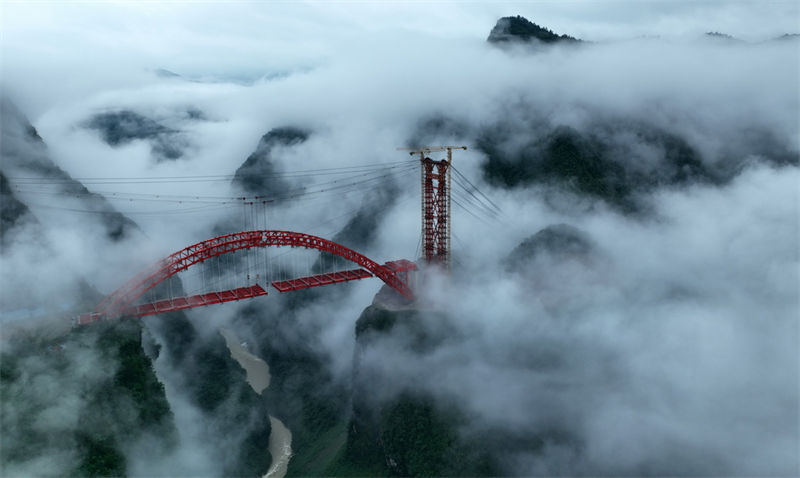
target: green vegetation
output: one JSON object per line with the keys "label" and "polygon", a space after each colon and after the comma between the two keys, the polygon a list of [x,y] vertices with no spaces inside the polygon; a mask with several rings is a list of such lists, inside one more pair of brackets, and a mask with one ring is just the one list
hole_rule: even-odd
{"label": "green vegetation", "polygon": [[[225,476],[235,476],[264,475],[271,464],[271,458],[267,450],[271,428],[266,400],[255,392],[247,382],[244,370],[231,356],[224,339],[219,333],[213,333],[204,342],[194,341],[191,354],[186,356],[181,366],[189,380],[186,384],[193,402],[206,414],[213,425],[215,439],[229,443],[230,449],[221,451],[221,458],[225,460],[224,470]],[[182,342],[187,337],[186,332],[174,335]]]}
{"label": "green vegetation", "polygon": [[378,456],[373,460],[359,460],[352,457],[352,448],[349,446],[340,451],[327,467],[323,476],[338,477],[382,477],[389,476],[388,470],[382,460],[382,456]]}
{"label": "green vegetation", "polygon": [[450,424],[446,423],[433,407],[431,400],[420,399],[416,400],[409,396],[403,396],[390,406],[383,408],[381,420],[381,440],[393,474],[400,476],[442,476],[448,464],[445,461],[445,453],[456,441],[455,433]]}
{"label": "green vegetation", "polygon": [[[139,336],[135,337],[129,335],[123,338],[116,343],[119,366],[114,376],[112,389],[132,398],[135,405],[138,418],[138,425],[146,428],[160,423],[166,417],[171,417],[171,411],[165,396],[164,386],[158,380],[153,371],[151,361],[142,351],[141,340]],[[109,341],[115,340],[112,334],[107,334]]]}
{"label": "green vegetation", "polygon": [[0,395],[3,411],[0,421],[4,433],[0,446],[0,474],[6,475],[8,470],[29,469],[35,474],[52,474],[54,470],[37,470],[35,462],[46,456],[60,457],[58,475],[69,474],[76,476],[124,476],[128,464],[123,451],[143,439],[157,441],[165,454],[177,444],[177,435],[163,386],[155,376],[150,359],[144,353],[141,346],[141,327],[138,321],[100,322],[77,329],[64,336],[52,338],[34,335],[20,336],[0,355]]}
{"label": "green vegetation", "polygon": [[[183,157],[183,143],[178,136],[179,131],[169,128],[154,120],[134,111],[128,110],[122,110],[114,112],[98,113],[83,123],[84,128],[98,131],[102,139],[109,145],[113,147],[121,146],[136,140],[148,140],[152,142],[152,151],[155,157],[161,160],[174,160]],[[192,118],[190,113],[189,119],[200,119]]]}
{"label": "green vegetation", "polygon": [[459,435],[458,429],[468,418],[453,407],[447,409],[436,405],[431,397],[418,394],[405,393],[393,400],[374,407],[366,405],[365,401],[354,407],[354,415],[349,426],[346,447],[328,468],[326,474],[330,476],[496,476],[498,469],[486,447],[475,439],[468,439]]}
{"label": "green vegetation", "polygon": [[336,466],[344,449],[347,438],[347,423],[341,419],[337,424],[318,436],[314,441],[301,448],[297,449],[291,460],[287,476],[372,476],[375,474],[369,472],[343,475],[336,471]]}
{"label": "green vegetation", "polygon": [[398,322],[400,320],[414,314],[413,312],[392,312],[382,308],[374,306],[369,306],[364,311],[357,321],[355,329],[356,339],[362,339],[367,333],[382,334],[390,332]]}
{"label": "green vegetation", "polygon": [[236,447],[237,453],[235,463],[227,468],[225,475],[230,476],[261,476],[268,470],[272,463],[272,457],[266,452],[272,430],[269,416],[265,411],[265,407],[259,396],[258,403],[254,403],[253,396],[243,391],[239,396],[235,415],[232,422],[244,429],[249,428],[250,430]]}
{"label": "green vegetation", "polygon": [[447,338],[441,329],[430,327],[430,323],[443,324],[447,319],[446,315],[433,312],[421,313],[415,310],[409,310],[391,311],[371,304],[362,313],[356,323],[356,340],[362,346],[370,343],[374,340],[386,335],[397,334],[407,336],[409,349],[419,353],[431,351]]}
{"label": "green vegetation", "polygon": [[[638,194],[659,187],[696,182],[714,182],[719,181],[704,166],[698,153],[681,138],[657,129],[635,124],[612,124],[601,127],[597,134],[587,134],[566,126],[559,126],[544,134],[537,132],[521,143],[517,143],[513,125],[498,124],[484,130],[477,141],[478,148],[487,154],[488,160],[482,166],[485,178],[491,183],[510,188],[535,184],[551,184],[575,193],[602,200],[624,212],[630,213],[639,211]],[[614,137],[624,134],[634,135],[642,143],[651,146],[660,156],[645,164],[627,157],[624,144],[616,144]]]}
{"label": "green vegetation", "polygon": [[233,182],[249,194],[254,194],[276,199],[280,199],[290,191],[292,185],[286,180],[276,176],[276,169],[272,155],[273,149],[280,147],[291,147],[305,142],[309,137],[311,132],[300,128],[288,126],[273,129],[262,137],[256,149],[235,172]]}
{"label": "green vegetation", "polygon": [[191,363],[185,364],[191,369],[190,380],[188,385],[195,403],[205,412],[214,412],[232,393],[234,388],[245,382],[244,374],[236,363],[230,358],[230,353],[221,337],[214,336],[209,342],[200,345],[193,355]]}
{"label": "green vegetation", "polygon": [[604,145],[593,138],[584,137],[574,129],[562,127],[555,130],[544,138],[535,139],[509,154],[498,136],[487,131],[478,142],[479,148],[489,155],[489,160],[483,166],[484,174],[491,182],[508,187],[533,183],[558,182],[577,193],[587,194],[607,201],[625,210],[632,210],[634,207],[631,201],[632,188],[621,165],[606,158]]}
{"label": "green vegetation", "polygon": [[551,44],[561,42],[574,43],[582,41],[567,35],[559,35],[546,28],[540,26],[519,15],[511,17],[504,17],[498,20],[487,39],[489,43],[504,43],[514,41],[525,42],[538,41]]}
{"label": "green vegetation", "polygon": [[[179,368],[187,358],[192,350],[193,345],[197,339],[197,333],[183,311],[178,311],[159,315],[158,322],[154,325],[167,345],[165,352],[170,363]],[[161,292],[158,287],[167,287],[161,283],[155,290],[155,295]]]}
{"label": "green vegetation", "polygon": [[320,356],[315,331],[306,327],[299,327],[296,313],[318,299],[326,299],[326,291],[308,290],[291,294],[281,301],[279,311],[272,313],[268,319],[262,318],[263,310],[255,305],[244,308],[239,318],[253,326],[253,336],[259,337],[259,347],[254,353],[266,361],[270,367],[271,382],[269,388],[263,392],[263,399],[272,415],[280,419],[291,431],[294,457],[289,464],[288,474],[292,476],[317,474],[333,459],[337,450],[337,430],[344,428],[347,418],[348,392],[342,384],[335,383],[324,356]]}
{"label": "green vegetation", "polygon": [[[495,475],[497,470],[484,447],[473,439],[467,439],[459,433],[459,428],[468,418],[453,404],[442,405],[434,402],[433,398],[419,391],[405,390],[394,398],[381,402],[374,397],[374,391],[388,386],[393,377],[364,377],[357,356],[354,372],[352,414],[345,448],[327,470],[333,476],[385,475],[392,476],[456,476]],[[408,350],[420,354],[432,353],[447,339],[447,333],[429,325],[433,323],[444,323],[446,317],[413,310],[391,311],[373,305],[366,308],[356,323],[357,347],[359,351],[367,347],[380,347],[380,340],[391,336],[402,337]]]}
{"label": "green vegetation", "polygon": [[98,437],[83,433],[77,433],[76,436],[79,453],[82,457],[81,462],[73,472],[73,476],[80,477],[91,477],[124,476],[126,468],[126,460],[123,454],[119,451],[117,442],[111,437],[98,438]]}
{"label": "green vegetation", "polygon": [[6,234],[21,222],[33,219],[28,207],[14,196],[13,192],[5,175],[0,171],[0,252],[6,245]]}

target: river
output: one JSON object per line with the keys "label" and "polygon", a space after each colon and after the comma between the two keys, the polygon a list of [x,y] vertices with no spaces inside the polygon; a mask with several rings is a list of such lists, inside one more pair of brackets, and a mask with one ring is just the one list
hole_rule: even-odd
{"label": "river", "polygon": [[[234,333],[227,329],[221,329],[220,333],[224,338],[232,356],[246,372],[246,380],[256,393],[260,394],[269,387],[271,376],[269,370],[269,366],[265,361],[249,352],[240,342]],[[289,462],[292,456],[291,441],[292,437],[291,432],[279,419],[269,415],[272,431],[269,439],[268,450],[272,457],[272,464],[263,478],[283,478],[287,471]]]}

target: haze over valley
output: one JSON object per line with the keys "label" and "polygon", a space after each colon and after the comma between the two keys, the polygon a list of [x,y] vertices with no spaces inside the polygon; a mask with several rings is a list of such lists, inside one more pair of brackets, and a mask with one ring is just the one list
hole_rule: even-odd
{"label": "haze over valley", "polygon": [[[520,3],[310,2],[282,3],[4,3],[0,8],[0,384],[0,476],[797,476],[800,472],[800,13],[797,2],[541,2]],[[377,277],[281,293],[269,283],[361,266],[324,251],[269,247],[220,255],[164,280],[141,297],[144,302],[260,284],[266,296],[134,318],[113,317],[78,326],[73,322],[148,267],[191,244],[246,230],[296,231],[330,240],[381,264],[403,259],[417,262],[411,302]],[[419,146],[467,146],[453,152],[450,271],[425,264],[421,230]]]}

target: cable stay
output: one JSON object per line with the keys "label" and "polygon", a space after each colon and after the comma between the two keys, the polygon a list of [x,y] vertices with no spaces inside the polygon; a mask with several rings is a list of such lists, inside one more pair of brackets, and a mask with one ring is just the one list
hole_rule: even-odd
{"label": "cable stay", "polygon": [[462,173],[455,167],[453,169],[458,177],[463,180],[471,187],[471,191],[468,192],[472,193],[474,191],[481,195],[485,200],[487,202],[496,210],[498,214],[503,214],[502,209],[487,196],[474,184]]}
{"label": "cable stay", "polygon": [[[296,187],[288,191],[282,196],[275,197],[261,196],[246,197],[242,196],[214,196],[192,195],[179,195],[148,193],[129,193],[116,191],[74,192],[67,192],[31,187],[31,185],[11,183],[16,191],[25,192],[36,194],[79,197],[92,196],[99,194],[111,199],[176,202],[186,202],[221,203],[236,201],[259,200],[279,200],[301,196],[305,193],[325,191],[331,188],[320,188],[324,186],[337,185],[341,186],[344,180],[350,181],[345,185],[357,185],[391,176],[393,172],[401,173],[413,170],[415,164],[405,164],[401,166],[387,167],[372,171],[350,176],[345,179],[339,179],[313,184],[314,190],[309,191],[304,187]],[[364,178],[358,181],[351,181],[355,178]]]}
{"label": "cable stay", "polygon": [[[8,179],[19,184],[70,184],[78,181],[84,184],[130,184],[163,183],[203,182],[216,181],[229,181],[234,179],[235,175],[227,174],[225,175],[180,176],[119,177],[81,177],[59,178],[24,177],[13,177]],[[334,175],[349,175],[355,172],[366,172],[407,165],[415,165],[415,161],[406,160],[379,164],[372,163],[360,165],[279,172],[265,173],[261,176],[272,178],[299,177]]]}
{"label": "cable stay", "polygon": [[[452,151],[466,147],[443,146],[417,148],[418,160],[268,173],[264,177],[285,180],[289,186],[282,192],[270,195],[226,196],[170,192],[169,194],[117,191],[61,191],[72,179],[13,178],[10,182],[14,190],[33,199],[31,207],[108,215],[108,202],[97,200],[98,195],[115,205],[154,205],[138,210],[134,206],[118,212],[134,216],[165,216],[230,211],[226,227],[240,230],[196,243],[172,254],[139,273],[105,298],[92,313],[80,315],[78,323],[123,316],[143,316],[264,296],[270,287],[280,293],[376,277],[398,293],[398,300],[413,300],[416,280],[412,274],[418,265],[407,260],[377,262],[345,246],[308,232],[328,231],[325,236],[342,230],[342,225],[360,211],[370,194],[386,191],[388,181],[402,180],[418,171],[421,175],[422,213],[422,232],[415,257],[419,255],[430,265],[449,270],[451,262],[450,235],[454,237],[460,249],[467,253],[465,244],[451,229],[451,204],[491,228],[504,221],[502,209],[463,174],[452,166]],[[270,214],[276,205],[285,201],[287,207],[308,207],[323,201],[341,203],[355,198],[349,195],[358,193],[363,203],[301,227],[304,232],[293,232],[297,224],[281,230],[278,223],[295,222],[299,215],[278,210]],[[207,175],[128,178],[75,178],[89,185],[112,185],[108,189],[124,189],[132,184],[172,185],[233,180],[234,175]],[[436,151],[447,151],[447,159],[433,161],[427,154]],[[78,203],[63,200],[69,198],[89,198],[95,202]],[[412,199],[406,197],[392,203],[395,207]],[[59,197],[58,204],[48,204],[47,197]]]}
{"label": "cable stay", "polygon": [[[31,206],[82,213],[107,214],[118,212],[128,215],[167,215],[223,209],[227,207],[238,207],[244,205],[265,204],[289,200],[296,201],[319,200],[324,199],[331,195],[339,196],[353,192],[367,193],[383,189],[382,180],[394,177],[400,178],[414,171],[412,166],[403,170],[376,175],[372,174],[356,181],[345,182],[338,180],[316,184],[308,188],[296,188],[284,194],[270,197],[264,196],[242,197],[220,197],[220,200],[202,199],[198,196],[193,196],[193,199],[178,199],[165,197],[162,195],[137,193],[125,198],[126,193],[112,193],[107,199],[132,203],[141,201],[148,202],[194,205],[195,206],[168,210],[131,210],[105,211],[93,208],[81,208],[65,206],[60,200],[58,205],[50,205],[35,201],[28,201]],[[56,191],[45,191],[19,187],[15,185],[15,190],[21,193],[42,196],[53,196],[62,199],[65,195]],[[80,193],[65,196],[79,198],[88,196],[94,198],[93,193]]]}

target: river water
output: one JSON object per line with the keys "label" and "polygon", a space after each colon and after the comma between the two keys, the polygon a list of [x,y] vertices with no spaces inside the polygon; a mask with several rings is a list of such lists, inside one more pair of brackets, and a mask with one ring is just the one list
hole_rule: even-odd
{"label": "river water", "polygon": [[[261,394],[269,386],[271,378],[268,365],[265,361],[249,352],[240,342],[233,332],[227,329],[221,329],[220,333],[224,338],[231,355],[246,372],[246,380],[256,393]],[[291,432],[279,419],[269,416],[272,429],[267,450],[272,455],[272,464],[263,478],[283,478],[287,471],[289,462],[292,456],[291,441],[292,437]]]}

